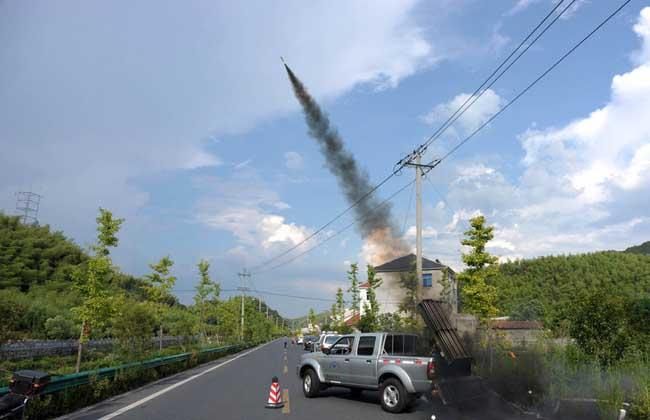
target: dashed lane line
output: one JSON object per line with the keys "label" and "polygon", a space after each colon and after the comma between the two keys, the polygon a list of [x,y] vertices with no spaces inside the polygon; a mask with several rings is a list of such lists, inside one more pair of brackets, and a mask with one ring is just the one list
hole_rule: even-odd
{"label": "dashed lane line", "polygon": [[283,393],[282,397],[284,402],[284,406],[282,408],[282,413],[285,414],[290,414],[291,410],[290,407],[289,390],[285,388],[284,390],[283,388]]}

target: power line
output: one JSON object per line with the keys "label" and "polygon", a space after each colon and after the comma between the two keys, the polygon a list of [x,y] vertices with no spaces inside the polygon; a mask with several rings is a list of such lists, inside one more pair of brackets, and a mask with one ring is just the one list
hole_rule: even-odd
{"label": "power line", "polygon": [[[626,0],[590,32],[557,60],[524,89],[485,122],[476,129],[462,141],[455,146],[442,157],[434,160],[429,164],[429,168],[425,174],[431,171],[466,143],[506,110],[560,64],[571,54],[592,36],[627,5],[632,0]],[[286,261],[261,272],[271,271],[289,263],[325,243],[346,230],[375,210],[385,204],[409,186],[416,181],[413,180],[401,188],[392,195],[377,206],[348,225],[334,234],[298,255]],[[393,174],[397,173],[394,170]]]}
{"label": "power line", "polygon": [[395,175],[397,171],[394,171],[387,176],[378,184],[367,192],[361,197],[329,221],[304,239],[298,243],[279,254],[253,267],[252,270],[271,263],[294,250],[324,230],[351,210],[377,190]]}
{"label": "power line", "polygon": [[415,184],[411,190],[411,193],[409,199],[408,205],[406,211],[404,220],[401,232],[401,236],[403,236],[405,232],[406,226],[408,219],[410,211],[412,200],[415,190]]}
{"label": "power line", "polygon": [[[317,235],[343,216],[372,194],[387,182],[394,176],[401,171],[406,162],[410,160],[414,155],[416,151],[413,151],[408,157],[401,160],[396,164],[392,172],[376,185],[345,209],[315,231],[299,242],[291,247],[269,259],[253,267],[253,271],[261,267],[269,264],[288,254]],[[438,133],[447,129],[445,126],[467,103],[470,99],[480,91],[489,81],[506,63],[530,38],[559,7],[564,0],[561,0],[537,25],[521,42],[517,48],[502,62],[463,105],[432,135],[429,139],[433,138]],[[534,40],[536,41],[550,26],[550,25]],[[569,6],[575,2],[577,0],[572,0]],[[419,152],[424,150],[420,145]],[[524,54],[522,52],[515,61]],[[464,113],[471,105],[471,104],[462,112]],[[524,50],[524,53],[531,47],[530,46]],[[565,8],[560,15],[567,9]],[[556,18],[551,25],[558,19]],[[499,78],[504,74],[502,73]]]}
{"label": "power line", "polygon": [[449,151],[433,165],[435,167],[448,157],[455,152],[507,109],[521,97],[525,94],[541,80],[567,58],[571,54],[606,24],[610,20],[633,0],[626,0],[590,32],[564,54],[542,73],[525,88],[491,117],[463,140]]}
{"label": "power line", "polygon": [[[422,144],[410,154],[399,161],[397,165],[410,161],[414,158],[416,154],[422,154],[431,143],[436,139],[471,107],[475,101],[505,73],[557,20],[576,0],[572,0],[571,2],[520,54],[496,79],[479,94],[478,94],[499,71],[515,54],[552,15],[560,6],[564,0],[560,0],[552,9],[529,33],[519,44],[501,63],[465,101],[462,105],[458,107],[454,113]],[[461,111],[473,97],[477,98],[461,112]]]}
{"label": "power line", "polygon": [[418,153],[424,153],[430,144],[442,136],[442,134],[458,120],[479,98],[503,76],[556,22],[577,0],[573,0],[568,3],[542,31],[529,43],[525,47],[489,84],[488,82],[508,61],[528,40],[559,7],[564,2],[561,0],[528,35],[495,70],[472,95],[467,98],[464,102],[443,124],[426,142],[418,147]]}
{"label": "power line", "polygon": [[386,199],[370,210],[354,220],[343,228],[337,231],[323,240],[315,244],[315,245],[287,260],[263,270],[258,271],[252,274],[258,274],[268,272],[288,264],[317,248],[344,232],[359,222],[378,209],[383,206],[414,183],[413,180],[399,189]]}

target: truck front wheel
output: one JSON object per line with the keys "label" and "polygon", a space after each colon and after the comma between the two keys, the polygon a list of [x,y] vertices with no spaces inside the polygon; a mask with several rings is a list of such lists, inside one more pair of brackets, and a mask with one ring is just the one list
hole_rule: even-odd
{"label": "truck front wheel", "polygon": [[382,382],[379,390],[381,406],[386,411],[392,413],[399,413],[405,410],[409,402],[409,397],[404,387],[400,381],[394,378],[389,378]]}
{"label": "truck front wheel", "polygon": [[312,369],[307,369],[302,377],[303,388],[303,392],[306,398],[312,398],[318,395],[321,385],[317,373]]}

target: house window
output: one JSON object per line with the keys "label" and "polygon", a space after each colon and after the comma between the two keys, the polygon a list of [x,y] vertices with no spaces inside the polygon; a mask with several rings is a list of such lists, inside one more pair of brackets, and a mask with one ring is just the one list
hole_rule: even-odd
{"label": "house window", "polygon": [[432,274],[430,273],[426,273],[422,275],[423,287],[432,287]]}

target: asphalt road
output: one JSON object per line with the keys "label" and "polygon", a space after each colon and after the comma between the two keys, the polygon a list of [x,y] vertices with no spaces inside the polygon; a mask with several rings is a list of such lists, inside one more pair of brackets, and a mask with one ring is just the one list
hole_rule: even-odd
{"label": "asphalt road", "polygon": [[[71,420],[109,419],[130,420],[140,419],[183,420],[221,419],[226,420],[284,419],[327,420],[391,419],[396,420],[431,419],[433,414],[437,420],[508,419],[517,420],[530,418],[521,416],[505,403],[495,397],[476,403],[471,407],[446,407],[435,401],[428,401],[423,398],[408,412],[400,414],[388,414],[380,408],[377,392],[365,391],[358,398],[352,397],[346,389],[329,388],[318,398],[308,399],[303,396],[300,381],[295,372],[300,355],[304,353],[301,347],[288,344],[286,354],[284,348],[284,340],[277,340],[265,345],[224,358],[148,385],[61,418]],[[265,409],[272,376],[278,376],[285,400],[285,407],[281,409]]]}

